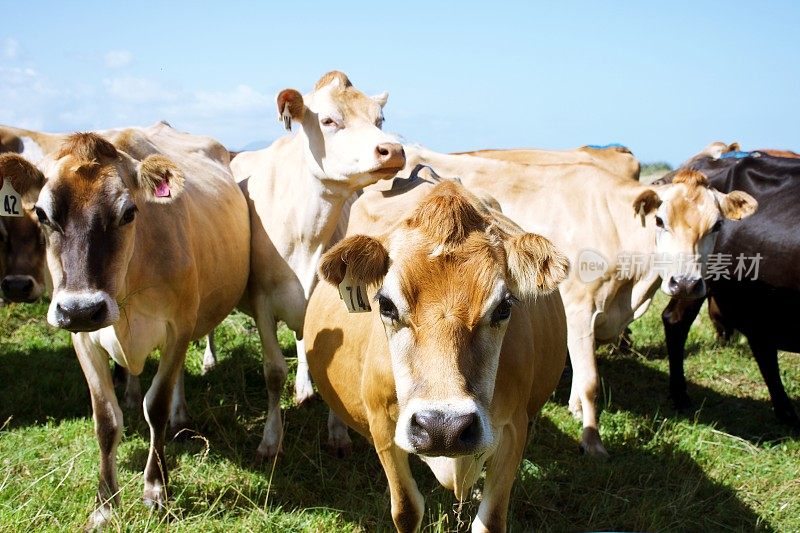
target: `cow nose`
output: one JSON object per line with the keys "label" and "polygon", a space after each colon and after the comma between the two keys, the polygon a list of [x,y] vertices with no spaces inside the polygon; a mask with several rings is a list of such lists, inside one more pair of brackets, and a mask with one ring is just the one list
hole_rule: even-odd
{"label": "cow nose", "polygon": [[56,317],[59,326],[70,331],[76,332],[83,331],[93,331],[100,328],[104,323],[108,314],[108,308],[106,303],[103,299],[75,305],[64,306],[60,303],[56,304]]}
{"label": "cow nose", "polygon": [[11,275],[5,277],[0,284],[0,288],[7,299],[14,302],[28,301],[34,288],[34,281],[31,276],[19,275]]}
{"label": "cow nose", "polygon": [[706,291],[705,282],[702,278],[698,277],[678,276],[671,276],[668,283],[668,288],[672,296],[686,298],[698,298],[704,296]]}
{"label": "cow nose", "polygon": [[376,146],[375,153],[377,161],[382,167],[397,168],[402,168],[405,164],[406,159],[404,150],[402,145],[398,143],[383,143]]}
{"label": "cow nose", "polygon": [[417,453],[435,456],[448,456],[463,455],[471,452],[479,442],[481,437],[481,428],[479,418],[475,412],[455,415],[433,410],[416,412],[411,418],[409,432],[409,440]]}

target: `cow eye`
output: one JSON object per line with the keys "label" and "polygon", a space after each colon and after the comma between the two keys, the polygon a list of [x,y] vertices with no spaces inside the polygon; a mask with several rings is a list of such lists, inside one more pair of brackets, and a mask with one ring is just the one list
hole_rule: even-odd
{"label": "cow eye", "polygon": [[325,117],[327,118],[324,118],[320,121],[323,126],[330,127],[336,127],[337,125],[336,121],[329,117]]}
{"label": "cow eye", "polygon": [[714,233],[720,231],[720,230],[722,226],[722,222],[721,220],[717,220],[710,230],[710,233]]}
{"label": "cow eye", "polygon": [[656,216],[655,219],[656,225],[657,227],[662,229],[664,228],[664,224],[663,220],[660,216]]}
{"label": "cow eye", "polygon": [[379,311],[382,316],[393,321],[399,321],[399,313],[396,307],[391,300],[382,294],[378,293],[376,296],[379,306]]}
{"label": "cow eye", "polygon": [[119,225],[122,226],[126,225],[130,223],[134,220],[137,210],[138,212],[137,206],[134,205],[127,207],[120,219]]}
{"label": "cow eye", "polygon": [[52,226],[47,215],[43,209],[35,205],[35,212],[38,220],[41,225]]}
{"label": "cow eye", "polygon": [[492,314],[491,321],[491,325],[495,327],[499,325],[499,323],[508,319],[511,315],[512,305],[515,300],[514,296],[508,295],[498,304]]}

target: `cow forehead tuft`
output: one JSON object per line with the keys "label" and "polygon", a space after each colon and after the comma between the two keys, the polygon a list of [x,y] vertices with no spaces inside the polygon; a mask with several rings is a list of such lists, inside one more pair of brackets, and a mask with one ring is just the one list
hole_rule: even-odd
{"label": "cow forehead tuft", "polygon": [[118,153],[113,144],[95,133],[76,133],[69,136],[62,144],[56,156],[56,160],[69,156],[81,162],[105,162],[108,160],[113,160],[118,157]]}

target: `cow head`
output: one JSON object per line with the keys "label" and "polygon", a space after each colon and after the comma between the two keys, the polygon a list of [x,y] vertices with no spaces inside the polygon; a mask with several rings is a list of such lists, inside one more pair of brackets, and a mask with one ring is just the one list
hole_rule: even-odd
{"label": "cow head", "polygon": [[387,337],[396,389],[399,411],[394,440],[398,446],[412,453],[433,456],[453,456],[479,453],[493,446],[494,434],[489,416],[502,342],[514,305],[553,291],[566,276],[569,262],[546,238],[524,232],[454,182],[439,183],[410,216],[393,231],[379,238],[357,235],[344,239],[323,256],[319,274],[330,283],[338,284],[348,275],[358,283],[378,285],[373,312],[379,314]]}
{"label": "cow head", "polygon": [[124,280],[133,250],[138,207],[148,202],[169,203],[181,193],[184,179],[178,167],[163,155],[151,155],[139,163],[97,134],[81,133],[69,136],[58,152],[42,160],[37,167],[15,154],[0,155],[0,174],[10,177],[17,192],[36,197],[35,212],[46,236],[47,260],[53,279],[53,296],[48,313],[48,323],[73,331],[92,331],[116,323],[120,312],[116,299]]}
{"label": "cow head", "polygon": [[387,92],[370,98],[357,90],[343,73],[335,71],[326,74],[318,81],[313,91],[304,96],[294,89],[285,89],[277,95],[278,114],[289,129],[291,123],[301,124],[301,134],[307,138],[306,150],[313,167],[311,171],[321,179],[350,184],[350,188],[362,188],[381,179],[393,176],[405,166],[405,156],[402,146],[391,136],[382,131],[383,117],[382,110],[388,99]]}
{"label": "cow head", "polygon": [[634,213],[641,215],[655,213],[657,255],[663,266],[661,289],[667,294],[674,297],[697,298],[705,295],[706,289],[704,280],[709,254],[713,251],[718,233],[725,219],[738,220],[751,215],[757,208],[757,201],[741,190],[725,194],[709,187],[706,176],[694,170],[682,170],[676,174],[671,184],[644,191],[635,200],[633,205]]}
{"label": "cow head", "polygon": [[21,217],[3,217],[0,228],[0,256],[5,264],[4,268],[0,268],[3,275],[0,285],[3,297],[7,300],[15,302],[32,302],[38,300],[44,292],[46,284],[45,243],[43,232],[32,210],[26,209]]}

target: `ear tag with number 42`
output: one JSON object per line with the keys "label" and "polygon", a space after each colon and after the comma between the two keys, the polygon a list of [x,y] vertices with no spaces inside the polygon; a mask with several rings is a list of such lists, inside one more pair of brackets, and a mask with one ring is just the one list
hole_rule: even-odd
{"label": "ear tag with number 42", "polygon": [[348,272],[345,276],[344,280],[338,285],[340,296],[347,307],[349,313],[357,313],[370,312],[371,308],[369,304],[369,300],[366,289],[366,285],[357,283]]}
{"label": "ear tag with number 42", "polygon": [[7,216],[14,216],[19,217],[23,216],[22,209],[22,201],[21,196],[17,193],[13,187],[10,179],[3,179],[3,184],[1,189],[0,187],[0,215]]}

